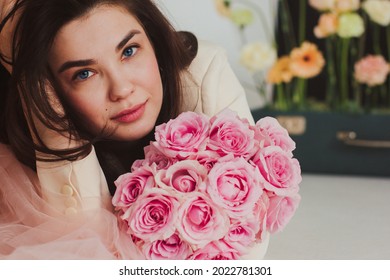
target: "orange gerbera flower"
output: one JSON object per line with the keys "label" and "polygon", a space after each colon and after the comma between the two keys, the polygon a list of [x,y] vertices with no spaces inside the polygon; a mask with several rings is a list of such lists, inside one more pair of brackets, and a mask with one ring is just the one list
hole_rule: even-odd
{"label": "orange gerbera flower", "polygon": [[287,83],[291,81],[293,77],[293,75],[290,70],[290,58],[287,56],[282,56],[284,57],[280,57],[269,71],[267,77],[267,82],[270,83],[275,84],[279,84],[283,82]]}
{"label": "orange gerbera flower", "polygon": [[291,61],[290,64],[290,69],[294,76],[301,78],[311,78],[317,75],[321,72],[325,62],[324,58],[322,54],[318,49],[316,45],[308,42],[303,42],[300,48],[295,48],[291,51],[290,56]]}

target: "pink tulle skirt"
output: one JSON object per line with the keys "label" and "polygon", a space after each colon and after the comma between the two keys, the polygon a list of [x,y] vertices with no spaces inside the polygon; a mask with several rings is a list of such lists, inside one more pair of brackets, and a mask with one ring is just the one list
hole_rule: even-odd
{"label": "pink tulle skirt", "polygon": [[121,259],[136,259],[140,258],[131,239],[118,225],[117,218],[111,211],[102,208],[94,210],[93,213],[87,213],[81,217],[61,217],[60,213],[41,198],[39,191],[39,185],[36,173],[18,162],[7,146],[0,144],[0,259]]}

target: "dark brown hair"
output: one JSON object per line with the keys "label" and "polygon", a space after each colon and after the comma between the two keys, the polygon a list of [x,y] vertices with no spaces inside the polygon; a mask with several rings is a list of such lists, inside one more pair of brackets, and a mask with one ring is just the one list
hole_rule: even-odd
{"label": "dark brown hair", "polygon": [[[6,132],[2,136],[2,141],[8,143],[19,160],[30,167],[35,168],[35,151],[39,151],[45,154],[55,155],[57,159],[73,160],[88,153],[92,144],[101,139],[95,135],[91,135],[86,128],[84,121],[67,101],[61,91],[56,85],[48,66],[48,54],[57,33],[65,24],[84,15],[99,5],[118,5],[128,10],[139,22],[143,27],[154,49],[159,66],[162,80],[164,97],[161,111],[158,118],[157,124],[164,122],[178,115],[181,102],[181,90],[180,73],[188,66],[195,56],[197,51],[197,40],[191,33],[183,32],[176,32],[155,4],[149,0],[18,0],[16,5],[22,12],[15,29],[13,41],[12,65],[13,71],[10,80],[8,95],[4,99],[4,113],[0,120],[0,127],[6,127]],[[36,129],[32,125],[31,130],[40,141],[34,144],[27,125],[26,118],[31,124],[33,115],[38,117],[46,126],[60,132],[65,132],[73,138],[88,140],[88,144],[76,149],[68,150],[53,150],[44,145],[37,134]],[[59,116],[50,105],[45,88],[45,83],[50,80],[66,112],[65,116]],[[111,145],[106,144],[96,144],[99,155],[107,154],[104,150]],[[141,147],[153,136],[149,135],[144,139],[140,139]],[[27,105],[23,112],[21,99]],[[2,22],[1,27],[6,23]]]}

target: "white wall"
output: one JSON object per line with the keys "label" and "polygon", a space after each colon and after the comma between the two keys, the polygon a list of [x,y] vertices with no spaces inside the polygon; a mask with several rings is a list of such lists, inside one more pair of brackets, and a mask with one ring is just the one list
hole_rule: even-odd
{"label": "white wall", "polygon": [[[241,41],[239,33],[236,26],[234,26],[232,22],[218,14],[215,8],[213,0],[156,0],[156,2],[178,30],[185,30],[193,32],[198,38],[211,41],[225,48],[227,51],[229,61],[234,71],[245,88],[247,93],[248,101],[252,109],[262,106],[263,102],[261,97],[254,88],[251,75],[241,66],[238,60],[241,46]],[[273,10],[272,3],[277,3],[277,0],[245,0],[242,2],[249,2],[259,7],[272,29],[273,23]],[[246,37],[248,41],[252,41],[259,40],[268,41],[262,29],[262,24],[257,18],[247,31]]]}

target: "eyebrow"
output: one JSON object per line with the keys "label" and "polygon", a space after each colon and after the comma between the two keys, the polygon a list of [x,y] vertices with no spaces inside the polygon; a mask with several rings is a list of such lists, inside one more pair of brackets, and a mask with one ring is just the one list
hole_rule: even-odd
{"label": "eyebrow", "polygon": [[[68,61],[62,64],[58,70],[58,73],[61,73],[71,68],[76,67],[81,67],[88,66],[94,64],[96,64],[96,60],[92,59],[85,59],[87,60],[82,60]],[[116,47],[116,51],[120,51],[127,43],[129,41],[137,34],[140,34],[141,32],[137,30],[131,30],[119,43]]]}
{"label": "eyebrow", "polygon": [[88,59],[86,60],[68,61],[61,65],[61,66],[58,71],[58,73],[60,73],[64,72],[64,71],[74,67],[79,67],[88,66],[96,63],[96,61],[92,59]]}
{"label": "eyebrow", "polygon": [[116,51],[120,51],[127,43],[129,41],[137,34],[138,34],[142,33],[138,30],[131,30],[120,42],[116,47]]}

